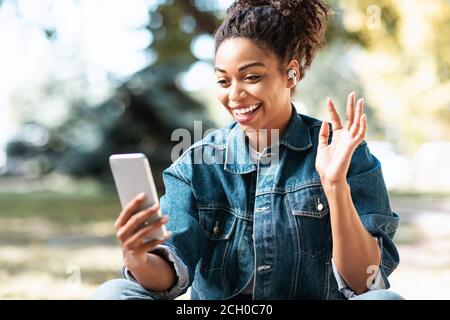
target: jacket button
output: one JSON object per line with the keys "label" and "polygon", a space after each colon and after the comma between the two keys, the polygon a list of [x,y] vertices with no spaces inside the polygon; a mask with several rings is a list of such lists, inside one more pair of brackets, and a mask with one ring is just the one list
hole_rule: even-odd
{"label": "jacket button", "polygon": [[213,230],[214,235],[218,235],[220,231],[219,224],[219,223],[217,220],[215,226]]}
{"label": "jacket button", "polygon": [[271,265],[262,265],[258,266],[257,270],[260,271],[262,271],[267,270],[271,268]]}
{"label": "jacket button", "polygon": [[320,199],[318,199],[317,202],[318,202],[317,205],[317,209],[318,211],[322,211],[324,207],[322,203],[321,204]]}

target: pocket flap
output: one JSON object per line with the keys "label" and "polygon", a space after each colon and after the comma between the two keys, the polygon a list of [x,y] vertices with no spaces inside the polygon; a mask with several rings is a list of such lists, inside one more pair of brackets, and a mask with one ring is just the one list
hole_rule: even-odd
{"label": "pocket flap", "polygon": [[306,216],[316,218],[321,218],[329,213],[329,207],[327,199],[321,185],[314,185],[302,188],[293,192],[288,193],[288,198],[291,209],[293,215]]}
{"label": "pocket flap", "polygon": [[218,206],[207,205],[207,206],[198,206],[199,214],[199,223],[203,228],[207,235],[211,240],[227,240],[231,237],[236,221],[236,217],[231,213],[231,209]]}

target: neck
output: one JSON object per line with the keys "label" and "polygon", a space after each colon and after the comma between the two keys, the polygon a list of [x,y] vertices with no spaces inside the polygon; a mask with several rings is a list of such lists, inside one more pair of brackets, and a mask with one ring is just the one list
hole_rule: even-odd
{"label": "neck", "polygon": [[250,146],[259,152],[261,152],[267,147],[278,141],[282,136],[286,130],[288,124],[292,114],[292,108],[289,104],[289,111],[281,114],[278,118],[271,122],[269,126],[265,128],[253,129],[246,130],[246,134],[249,139]]}

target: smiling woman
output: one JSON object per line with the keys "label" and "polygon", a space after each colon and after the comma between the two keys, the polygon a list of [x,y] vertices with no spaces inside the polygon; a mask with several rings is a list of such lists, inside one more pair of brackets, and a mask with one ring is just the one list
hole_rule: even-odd
{"label": "smiling woman", "polygon": [[[296,0],[274,1],[238,0],[231,5],[224,21],[217,31],[215,66],[218,99],[236,121],[227,127],[214,131],[193,145],[164,172],[165,194],[161,199],[161,212],[171,217],[166,227],[174,233],[172,237],[159,242],[145,243],[146,232],[136,232],[139,223],[159,211],[158,205],[133,215],[143,200],[136,197],[121,214],[115,224],[124,257],[124,275],[127,280],[111,280],[97,289],[93,298],[144,299],[173,299],[191,287],[191,298],[196,299],[400,299],[398,295],[389,291],[388,277],[399,263],[397,250],[392,240],[400,219],[391,209],[379,162],[369,151],[365,138],[367,128],[363,99],[357,101],[354,92],[348,96],[345,124],[341,121],[331,100],[327,104],[332,124],[297,113],[291,101],[292,93],[298,81],[302,79],[321,43],[329,11],[322,0]],[[191,163],[198,152],[214,154],[218,162]],[[271,133],[262,139],[262,132]],[[235,154],[242,161],[235,162]]]}
{"label": "smiling woman", "polygon": [[[279,72],[278,59],[273,55],[255,45],[253,41],[242,37],[228,39],[222,43],[216,54],[216,71],[218,78],[218,84],[217,95],[220,102],[244,129],[274,129],[283,131],[291,115],[290,92],[293,82]],[[267,146],[261,144],[257,149],[261,150]],[[297,62],[293,62],[294,68]],[[258,137],[251,137],[252,140]]]}
{"label": "smiling woman", "polygon": [[[291,112],[291,97],[299,80],[303,78],[321,44],[329,11],[322,1],[237,1],[227,10],[227,17],[216,33],[216,71],[218,78],[218,98],[245,131],[249,128],[256,129],[267,129],[269,134],[262,139],[270,145],[271,130],[276,129],[283,133]],[[258,134],[248,133],[250,140],[260,150],[267,146],[260,142]],[[293,72],[290,77],[288,75],[289,71]]]}

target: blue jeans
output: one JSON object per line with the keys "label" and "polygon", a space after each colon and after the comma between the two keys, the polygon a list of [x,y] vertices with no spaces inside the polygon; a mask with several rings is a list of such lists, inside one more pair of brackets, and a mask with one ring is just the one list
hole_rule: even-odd
{"label": "blue jeans", "polygon": [[[153,300],[150,292],[137,283],[126,279],[116,279],[105,282],[97,288],[92,297],[93,300]],[[389,290],[372,290],[351,299],[352,300],[403,300],[403,298],[398,294]]]}

